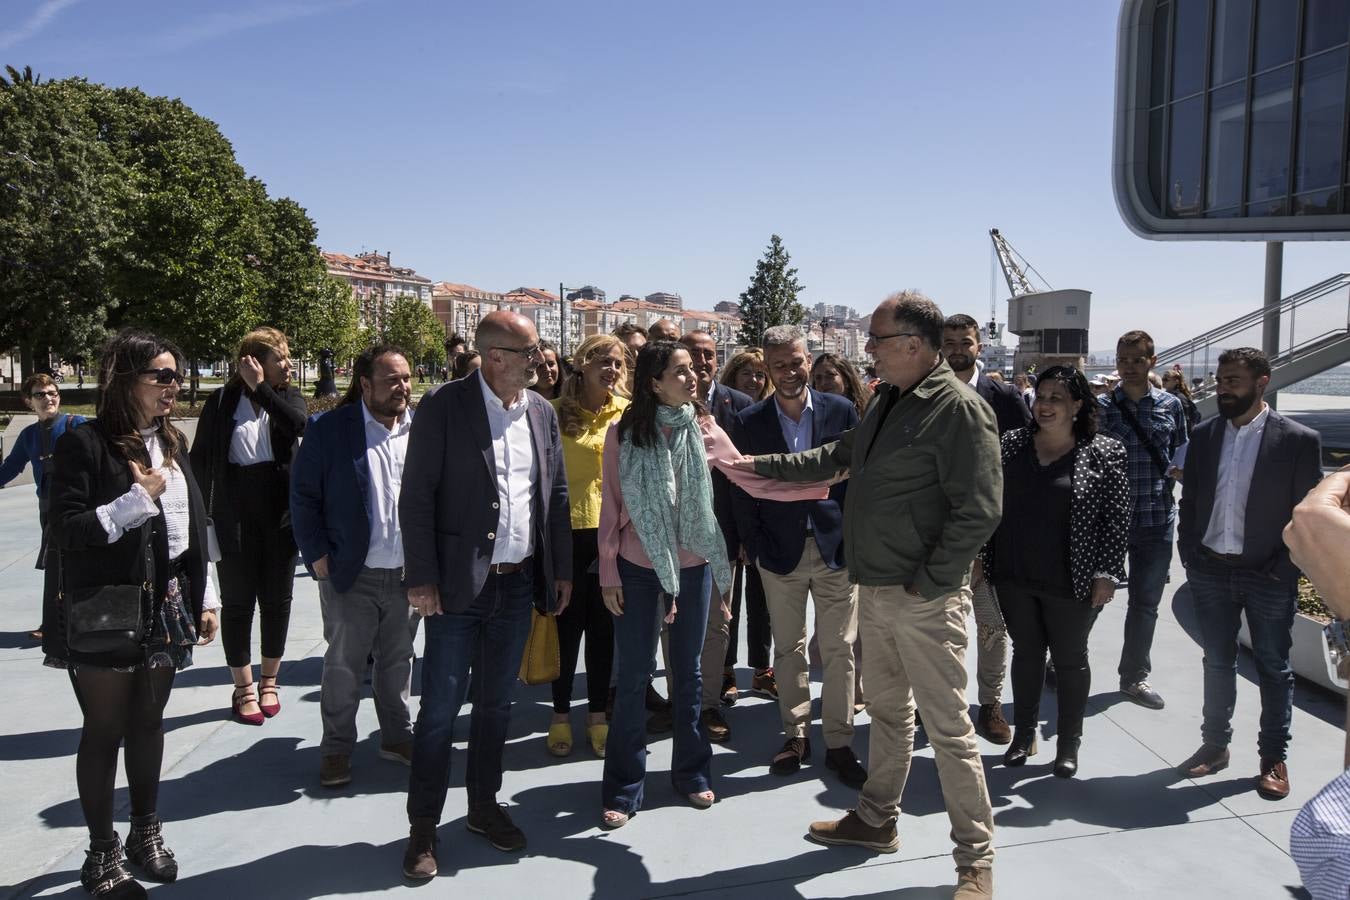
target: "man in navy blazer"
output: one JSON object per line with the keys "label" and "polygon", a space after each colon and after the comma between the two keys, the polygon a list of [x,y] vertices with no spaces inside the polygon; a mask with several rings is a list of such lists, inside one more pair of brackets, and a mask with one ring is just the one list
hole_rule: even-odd
{"label": "man in navy blazer", "polygon": [[545,398],[531,390],[542,355],[534,323],[517,313],[501,311],[484,316],[475,333],[482,366],[474,375],[446,384],[421,404],[412,430],[399,505],[409,602],[426,618],[421,703],[416,725],[407,810],[412,830],[403,864],[406,877],[422,880],[436,875],[435,836],[447,793],[453,723],[467,695],[473,704],[466,778],[469,830],[484,835],[500,851],[523,851],[526,839],[497,801],[513,691],[533,611],[557,614],[570,600],[572,551],[569,500],[556,413]]}
{"label": "man in navy blazer", "polygon": [[412,757],[412,727],[408,707],[415,632],[420,618],[410,612],[402,583],[403,551],[398,518],[398,504],[412,418],[410,366],[402,350],[384,344],[364,351],[354,363],[353,388],[340,406],[310,422],[291,470],[290,505],[293,531],[305,565],[318,582],[326,648],[320,693],[322,726],[320,783],[327,788],[350,783],[350,761],[357,739],[356,716],[368,657],[374,656],[372,686],[381,735],[380,757],[409,765]]}
{"label": "man in navy blazer", "polygon": [[[774,641],[774,664],[780,713],[787,741],[771,762],[770,771],[779,775],[792,775],[810,756],[811,703],[807,651],[807,596],[811,596],[824,671],[821,712],[827,764],[850,787],[861,788],[867,774],[852,750],[856,662],[853,649],[858,623],[858,601],[842,555],[842,519],[846,485],[833,485],[828,500],[787,502],[756,500],[737,488],[732,493],[738,528],[749,561],[758,567],[764,587]],[[841,396],[817,392],[808,386],[811,357],[799,328],[788,325],[768,328],[762,342],[767,367],[777,392],[738,415],[739,449],[746,454],[795,453],[821,446],[859,424],[855,404]]]}
{"label": "man in navy blazer", "polygon": [[1294,680],[1289,660],[1299,574],[1283,541],[1283,529],[1291,521],[1293,508],[1320,479],[1321,445],[1319,433],[1280,415],[1262,400],[1271,375],[1267,356],[1252,347],[1226,350],[1219,357],[1216,391],[1220,414],[1192,430],[1184,468],[1178,543],[1199,622],[1204,652],[1204,693],[1201,748],[1178,768],[1191,778],[1223,770],[1230,761],[1231,720],[1235,705],[1237,641],[1241,614],[1245,613],[1260,689],[1261,705],[1257,794],[1278,801],[1290,793],[1287,760]]}

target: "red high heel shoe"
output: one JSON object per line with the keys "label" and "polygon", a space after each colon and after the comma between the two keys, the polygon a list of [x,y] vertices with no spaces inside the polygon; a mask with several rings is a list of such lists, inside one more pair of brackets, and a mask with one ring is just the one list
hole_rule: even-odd
{"label": "red high heel shoe", "polygon": [[232,717],[242,724],[257,726],[262,725],[265,720],[263,712],[251,713],[244,713],[241,708],[250,702],[257,702],[254,692],[252,683],[235,687],[232,699]]}
{"label": "red high heel shoe", "polygon": [[[267,718],[273,717],[279,713],[281,709],[279,698],[279,692],[276,684],[277,676],[268,676],[262,675],[259,682],[259,704],[262,714]],[[264,702],[264,699],[269,695],[273,698],[272,702]]]}

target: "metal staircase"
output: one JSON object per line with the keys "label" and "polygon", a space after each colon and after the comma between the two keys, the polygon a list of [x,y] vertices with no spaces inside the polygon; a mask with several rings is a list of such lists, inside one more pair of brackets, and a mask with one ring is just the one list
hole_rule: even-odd
{"label": "metal staircase", "polygon": [[[1282,299],[1278,307],[1260,308],[1158,354],[1155,371],[1162,372],[1178,362],[1188,374],[1202,375],[1216,369],[1218,358],[1224,349],[1242,346],[1261,347],[1263,326],[1268,317],[1278,316],[1280,321],[1280,352],[1271,360],[1272,374],[1268,391],[1273,392],[1350,361],[1350,273],[1341,273]],[[1218,412],[1214,389],[1212,385],[1195,389],[1194,398],[1203,416],[1208,417]]]}

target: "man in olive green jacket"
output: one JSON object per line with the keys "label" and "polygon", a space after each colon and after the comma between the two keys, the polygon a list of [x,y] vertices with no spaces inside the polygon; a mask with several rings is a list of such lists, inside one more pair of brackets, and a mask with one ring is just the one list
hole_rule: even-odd
{"label": "man in olive green jacket", "polygon": [[996,528],[1001,516],[1002,472],[996,419],[988,404],[958,381],[940,353],[944,317],[936,304],[916,291],[889,296],[872,315],[867,347],[884,382],[860,424],[837,441],[800,454],[760,456],[739,464],[763,475],[794,481],[823,480],[847,471],[851,483],[843,524],[844,556],[852,579],[858,584],[864,679],[871,716],[870,771],[856,808],[839,821],[812,823],[809,836],[820,843],[858,845],[893,853],[899,843],[895,824],[912,754],[916,700],[932,745],[956,844],[957,898],[992,896],[992,813],[981,760],[967,708],[965,663],[972,561]]}

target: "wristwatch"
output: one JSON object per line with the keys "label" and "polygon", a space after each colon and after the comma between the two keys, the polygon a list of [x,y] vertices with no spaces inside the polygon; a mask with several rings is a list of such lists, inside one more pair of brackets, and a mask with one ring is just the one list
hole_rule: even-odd
{"label": "wristwatch", "polygon": [[1346,677],[1347,668],[1350,668],[1350,628],[1345,621],[1334,620],[1323,628],[1323,633],[1333,664],[1342,677]]}

